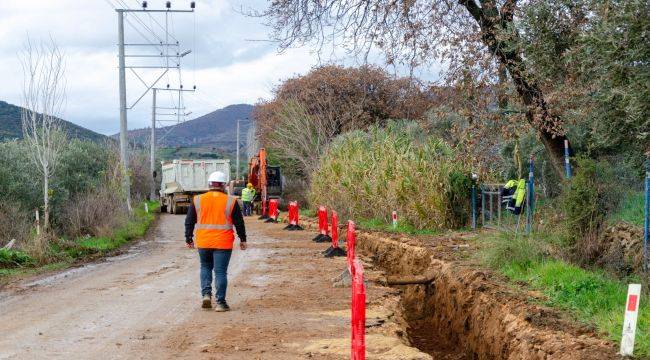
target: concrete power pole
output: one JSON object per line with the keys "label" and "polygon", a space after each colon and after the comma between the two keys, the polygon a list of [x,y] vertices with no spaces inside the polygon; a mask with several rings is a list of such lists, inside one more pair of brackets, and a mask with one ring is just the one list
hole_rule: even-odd
{"label": "concrete power pole", "polygon": [[[127,210],[132,211],[130,195],[130,181],[128,168],[127,111],[133,108],[156,83],[172,68],[179,70],[179,80],[180,78],[180,58],[190,54],[189,50],[182,53],[169,54],[169,46],[180,47],[179,42],[169,43],[168,15],[172,13],[193,13],[196,5],[195,0],[190,3],[190,10],[172,10],[170,1],[166,1],[166,9],[154,10],[147,9],[147,2],[143,1],[142,9],[115,9],[118,16],[118,42],[119,76],[120,122],[120,154],[123,176],[123,189],[126,199]],[[165,14],[166,20],[164,29],[165,33],[165,43],[150,42],[125,44],[124,23],[124,16],[129,13],[158,13]],[[147,84],[140,76],[136,75],[140,81],[144,83],[147,88],[144,92],[131,106],[127,105],[126,90],[126,67],[135,72],[135,69],[165,69],[151,85]],[[150,66],[136,65],[126,66],[125,57],[134,58],[148,58],[157,57],[165,59],[165,65]],[[133,46],[142,47],[152,46],[159,50],[159,54],[131,54],[125,55],[125,46]],[[152,169],[154,169],[155,131],[155,113],[156,109],[154,104],[152,135]],[[170,66],[169,58],[176,59],[174,66]],[[151,191],[154,192],[155,183]]]}
{"label": "concrete power pole", "polygon": [[236,175],[235,179],[239,181],[240,167],[240,121],[238,118],[237,122],[236,133]]}
{"label": "concrete power pole", "polygon": [[152,115],[151,124],[150,147],[150,163],[151,183],[150,201],[155,200],[156,196],[156,190],[155,163],[155,155],[156,133],[156,101],[157,89],[153,88],[152,91]]}
{"label": "concrete power pole", "polygon": [[127,115],[126,92],[125,66],[124,35],[124,11],[117,9],[118,19],[118,42],[119,64],[119,90],[120,112],[120,159],[122,164],[123,188],[126,198],[126,204],[129,211],[132,211],[130,200],[130,182],[128,170],[127,137]]}

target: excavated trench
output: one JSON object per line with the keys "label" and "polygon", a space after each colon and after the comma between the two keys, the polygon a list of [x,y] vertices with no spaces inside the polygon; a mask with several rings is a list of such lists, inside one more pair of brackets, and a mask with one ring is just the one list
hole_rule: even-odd
{"label": "excavated trench", "polygon": [[526,298],[498,281],[491,279],[490,275],[457,261],[447,260],[437,254],[435,249],[415,239],[384,234],[360,232],[357,241],[358,252],[371,259],[374,266],[385,273],[389,282],[398,283],[411,283],[397,286],[401,289],[401,311],[406,323],[408,339],[412,345],[436,358],[453,359],[618,359],[612,343],[602,340],[590,329],[579,326],[550,309],[532,304]]}

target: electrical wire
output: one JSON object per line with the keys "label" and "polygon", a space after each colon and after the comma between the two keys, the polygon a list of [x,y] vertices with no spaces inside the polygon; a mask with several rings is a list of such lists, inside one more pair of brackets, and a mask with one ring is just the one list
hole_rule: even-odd
{"label": "electrical wire", "polygon": [[[149,25],[135,13],[129,13],[130,17],[124,17],[126,23],[147,43],[154,46],[164,57],[159,58],[162,67],[169,69],[171,56],[169,56],[170,38],[174,40],[177,46],[181,45],[178,39],[172,34],[175,29],[173,16],[171,16],[171,30],[169,24],[169,18],[171,13],[165,12],[165,27],[150,13],[146,13],[149,18]],[[176,124],[177,125],[186,121],[185,108],[185,101],[183,91],[176,91],[178,98],[174,98],[174,91],[169,91],[170,103],[177,107]],[[171,61],[177,70],[179,88],[183,87],[181,65],[181,59],[180,56]],[[108,0],[104,0],[108,5],[117,10],[119,5],[126,10],[131,9],[124,0]],[[196,42],[196,16],[194,13],[193,34],[193,52]],[[158,35],[154,28],[153,22],[164,31],[164,39]],[[167,71],[165,75],[168,86],[171,82],[170,72]],[[196,67],[196,52],[194,55],[194,74]],[[168,132],[162,137],[164,138],[175,126],[173,124]],[[133,0],[139,5],[138,0]],[[180,47],[176,53],[179,54]],[[130,21],[132,17],[135,21]],[[150,33],[154,41],[148,34]],[[182,115],[183,121],[180,121]],[[145,30],[144,33],[141,28]]]}

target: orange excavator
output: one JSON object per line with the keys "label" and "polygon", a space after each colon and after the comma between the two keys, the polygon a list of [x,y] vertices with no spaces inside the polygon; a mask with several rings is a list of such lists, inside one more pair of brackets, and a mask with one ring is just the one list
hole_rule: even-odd
{"label": "orange excavator", "polygon": [[250,159],[247,179],[243,182],[237,182],[233,183],[232,194],[241,194],[241,190],[248,183],[252,184],[256,191],[256,195],[254,201],[256,212],[264,217],[267,216],[267,208],[268,200],[273,199],[281,199],[283,188],[283,184],[280,166],[269,166],[267,162],[267,155],[266,151],[263,147],[258,153]]}

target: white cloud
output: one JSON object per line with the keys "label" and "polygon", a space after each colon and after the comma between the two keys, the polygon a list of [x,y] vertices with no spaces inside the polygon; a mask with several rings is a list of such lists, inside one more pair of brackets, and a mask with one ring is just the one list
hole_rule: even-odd
{"label": "white cloud", "polygon": [[[115,11],[107,4],[121,1],[136,9],[140,0],[94,0],[90,1],[68,0],[0,0],[0,78],[4,81],[0,91],[0,99],[19,105],[22,82],[22,70],[17,55],[28,34],[34,40],[54,38],[67,55],[67,75],[68,87],[67,104],[63,118],[101,133],[112,134],[119,130],[118,120],[117,19]],[[319,62],[318,57],[305,48],[289,50],[282,54],[278,54],[273,43],[262,41],[249,41],[266,39],[268,30],[258,18],[246,17],[238,12],[243,6],[262,10],[269,4],[262,0],[249,1],[239,0],[198,0],[196,13],[174,15],[168,23],[183,46],[181,51],[194,47],[192,54],[183,59],[183,83],[187,89],[196,84],[199,92],[185,95],[186,104],[194,117],[234,103],[254,103],[260,98],[269,98],[272,89],[281,80],[294,75],[304,73]],[[140,128],[150,125],[151,95],[146,95],[129,114],[129,128]],[[129,103],[133,103],[145,89],[135,76],[127,72],[127,92]],[[146,27],[162,32],[156,23],[146,15],[142,14],[138,16],[144,25],[137,21],[133,15],[127,16],[146,37],[153,38]],[[127,42],[145,42],[142,36],[127,23],[126,34]],[[175,71],[171,71],[159,84],[179,85]],[[164,0],[148,0],[150,9],[164,7]],[[138,71],[146,79],[153,79],[159,71]],[[174,0],[173,7],[189,6],[189,1]],[[127,53],[141,53],[146,49],[128,47]],[[165,24],[164,15],[157,15],[158,23]],[[170,100],[165,96],[159,100],[164,105]]]}

